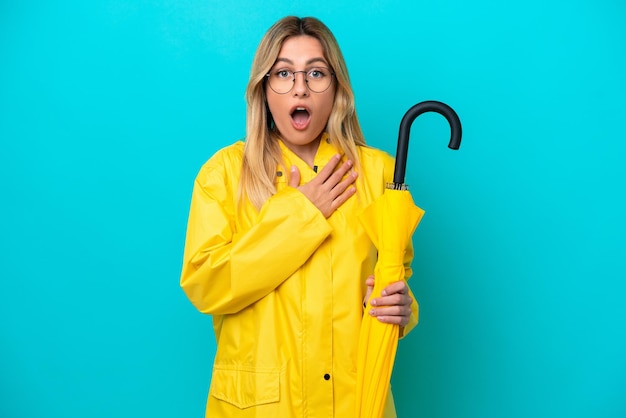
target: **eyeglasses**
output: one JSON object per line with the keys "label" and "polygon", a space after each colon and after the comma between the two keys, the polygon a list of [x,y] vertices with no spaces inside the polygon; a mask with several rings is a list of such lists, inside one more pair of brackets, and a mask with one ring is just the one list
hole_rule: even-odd
{"label": "eyeglasses", "polygon": [[266,74],[270,87],[276,94],[287,94],[292,90],[295,84],[296,73],[303,73],[305,78],[306,84],[309,90],[316,93],[321,93],[325,91],[330,87],[334,73],[329,68],[323,67],[317,67],[304,71],[293,71],[286,69],[280,69],[274,70]]}

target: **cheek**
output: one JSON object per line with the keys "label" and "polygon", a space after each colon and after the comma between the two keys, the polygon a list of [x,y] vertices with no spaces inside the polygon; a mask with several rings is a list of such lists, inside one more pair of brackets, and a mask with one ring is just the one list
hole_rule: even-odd
{"label": "cheek", "polygon": [[267,107],[271,113],[275,115],[279,114],[281,109],[281,105],[284,100],[283,96],[276,94],[267,87],[266,88],[265,92],[266,94],[266,99]]}
{"label": "cheek", "polygon": [[320,103],[320,108],[324,109],[323,113],[325,121],[327,121],[332,111],[334,104],[334,95],[335,94],[331,95]]}

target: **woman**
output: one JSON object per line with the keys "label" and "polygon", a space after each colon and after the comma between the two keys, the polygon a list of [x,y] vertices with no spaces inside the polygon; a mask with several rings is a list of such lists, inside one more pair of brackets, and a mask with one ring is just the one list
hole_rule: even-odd
{"label": "woman", "polygon": [[[247,90],[247,133],[245,143],[239,142],[219,151],[202,167],[196,179],[190,210],[181,285],[190,300],[200,311],[213,316],[217,347],[206,417],[353,417],[355,404],[357,344],[364,300],[368,301],[374,282],[373,273],[377,251],[356,218],[359,212],[379,196],[393,176],[393,159],[383,152],[365,146],[343,57],[332,33],[318,19],[287,17],[270,27],[257,49]],[[376,307],[369,313],[383,322],[399,324],[406,334],[417,322],[417,306],[404,280],[390,285],[370,302]],[[385,417],[395,417],[392,396],[388,396]],[[411,248],[407,248],[405,260],[406,277],[410,276]]]}

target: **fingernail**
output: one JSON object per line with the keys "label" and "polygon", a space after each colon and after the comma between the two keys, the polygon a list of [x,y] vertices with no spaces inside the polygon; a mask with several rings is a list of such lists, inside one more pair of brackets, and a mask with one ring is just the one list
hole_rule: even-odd
{"label": "fingernail", "polygon": [[375,310],[373,309],[369,311],[369,313],[371,316],[375,316]]}
{"label": "fingernail", "polygon": [[387,294],[386,290],[383,290],[381,293],[382,296],[387,296]]}
{"label": "fingernail", "polygon": [[291,172],[295,172],[296,170],[296,166],[294,165],[292,165],[290,170]]}
{"label": "fingernail", "polygon": [[370,301],[370,303],[372,306],[376,306],[377,304],[377,303],[376,299],[374,299]]}

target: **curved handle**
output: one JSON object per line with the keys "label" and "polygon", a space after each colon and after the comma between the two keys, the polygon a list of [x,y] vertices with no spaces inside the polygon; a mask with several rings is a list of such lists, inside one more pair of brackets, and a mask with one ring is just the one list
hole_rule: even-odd
{"label": "curved handle", "polygon": [[461,122],[455,111],[449,106],[441,102],[435,101],[425,101],[415,105],[407,111],[402,120],[400,126],[394,174],[394,184],[403,184],[405,179],[406,163],[408,148],[410,129],[411,125],[416,118],[420,115],[427,112],[435,112],[444,116],[450,125],[451,131],[451,138],[448,147],[452,149],[456,150],[460,147],[462,132]]}

